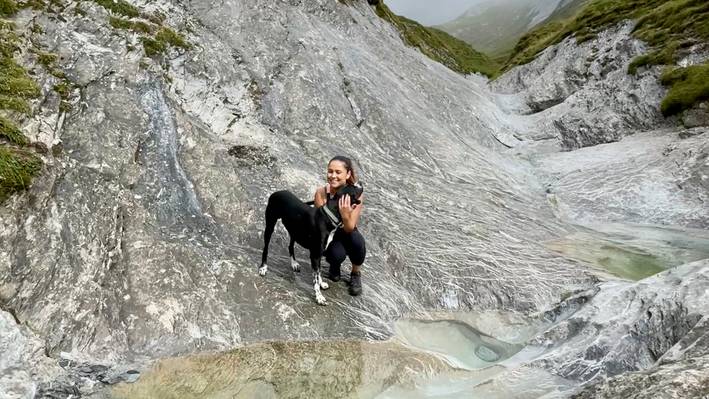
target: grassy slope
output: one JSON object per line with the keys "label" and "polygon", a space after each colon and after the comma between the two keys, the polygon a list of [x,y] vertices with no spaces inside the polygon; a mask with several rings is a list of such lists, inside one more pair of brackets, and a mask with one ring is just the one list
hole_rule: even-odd
{"label": "grassy slope", "polygon": [[[572,35],[580,42],[595,37],[596,33],[612,25],[627,19],[633,19],[638,21],[633,34],[650,45],[653,49],[650,53],[636,58],[629,68],[629,73],[635,73],[639,67],[655,64],[672,65],[676,60],[678,50],[699,41],[709,42],[709,1],[703,0],[593,0],[588,4],[575,16],[566,20],[553,22],[534,29],[520,39],[503,69],[530,62],[540,51]],[[663,83],[670,86],[670,90],[662,105],[662,112],[668,116],[678,113],[709,97],[709,85],[705,81],[707,64],[699,67],[681,68],[675,74],[680,78],[670,79],[663,79]]]}
{"label": "grassy slope", "polygon": [[[484,52],[501,64],[507,60],[520,38],[529,31],[528,27],[532,21],[533,2],[529,1],[525,2],[513,1],[501,1],[486,9],[480,15],[470,16],[464,15],[455,20],[439,26],[445,31],[467,42],[475,48]],[[548,23],[565,19],[574,15],[590,0],[572,0],[564,5],[560,5],[544,20],[535,26],[540,26]]]}
{"label": "grassy slope", "polygon": [[520,4],[508,2],[501,2],[483,10],[480,14],[472,16],[464,15],[452,21],[440,26],[441,29],[470,44],[475,48],[495,57],[505,54],[513,48],[521,36],[527,32],[527,27],[532,21],[531,13],[533,8],[531,4]]}
{"label": "grassy slope", "polygon": [[381,1],[375,8],[378,16],[394,25],[401,34],[402,38],[406,44],[419,48],[422,53],[453,70],[464,74],[479,72],[488,76],[493,76],[498,70],[497,64],[485,55],[475,50],[466,43],[438,29],[425,27],[416,22],[395,14]]}
{"label": "grassy slope", "polygon": [[[13,57],[17,47],[17,38],[12,23],[4,19],[17,11],[17,4],[12,0],[0,0],[0,109],[3,113],[16,114],[26,113],[30,111],[28,100],[39,95],[39,88],[22,67],[16,63]],[[28,140],[12,120],[0,115],[0,138],[10,144],[0,144],[0,203],[12,194],[25,188],[30,184],[32,178],[41,170],[42,161],[24,148],[29,144]]]}

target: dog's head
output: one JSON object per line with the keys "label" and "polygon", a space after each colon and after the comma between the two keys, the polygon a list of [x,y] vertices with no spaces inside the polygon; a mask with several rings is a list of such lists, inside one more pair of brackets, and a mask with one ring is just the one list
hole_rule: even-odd
{"label": "dog's head", "polygon": [[354,207],[362,202],[359,199],[363,192],[363,187],[358,183],[354,185],[348,185],[338,190],[334,198],[339,201],[341,197],[349,195],[350,197],[350,202],[353,208]]}

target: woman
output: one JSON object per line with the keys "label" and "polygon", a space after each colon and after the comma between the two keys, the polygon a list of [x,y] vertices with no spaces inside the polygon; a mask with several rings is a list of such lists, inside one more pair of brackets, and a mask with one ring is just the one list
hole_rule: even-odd
{"label": "woman", "polygon": [[[351,206],[350,196],[346,195],[339,199],[338,206],[343,225],[336,233],[332,241],[326,250],[325,257],[330,266],[328,275],[329,279],[336,282],[340,280],[340,267],[347,255],[352,263],[352,269],[350,277],[349,294],[355,296],[360,295],[362,291],[360,268],[364,261],[366,254],[365,240],[356,228],[364,204]],[[358,181],[350,159],[343,156],[336,156],[329,161],[327,169],[327,185],[316,190],[314,200],[316,207],[322,207],[329,201],[334,201],[333,197],[339,189],[348,185],[353,185]],[[363,193],[358,200],[363,201]]]}

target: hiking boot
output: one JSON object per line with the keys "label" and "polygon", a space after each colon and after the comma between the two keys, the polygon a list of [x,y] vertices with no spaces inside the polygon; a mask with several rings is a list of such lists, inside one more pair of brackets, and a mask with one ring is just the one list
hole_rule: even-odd
{"label": "hiking boot", "polygon": [[328,279],[329,279],[334,282],[339,282],[341,279],[340,266],[338,265],[330,265],[329,271],[328,274]]}
{"label": "hiking boot", "polygon": [[357,296],[361,294],[362,293],[362,289],[361,276],[360,272],[354,272],[350,274],[349,290],[349,294],[353,296]]}

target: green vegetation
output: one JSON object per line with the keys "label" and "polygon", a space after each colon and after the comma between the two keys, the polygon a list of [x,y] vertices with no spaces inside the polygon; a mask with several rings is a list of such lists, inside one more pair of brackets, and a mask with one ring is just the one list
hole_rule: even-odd
{"label": "green vegetation", "polygon": [[16,126],[9,120],[1,116],[0,117],[0,138],[4,138],[12,143],[23,146],[28,144],[28,140]]}
{"label": "green vegetation", "polygon": [[17,48],[17,37],[13,30],[13,26],[11,23],[0,21],[0,109],[7,109],[23,113],[29,113],[29,108],[28,99],[36,97],[39,93],[39,88],[35,82],[31,79],[25,70],[14,61],[13,55]]}
{"label": "green vegetation", "polygon": [[163,27],[155,36],[156,40],[161,42],[166,43],[174,47],[177,47],[185,49],[189,49],[190,46],[184,38],[184,37],[167,27]]}
{"label": "green vegetation", "polygon": [[[29,145],[29,140],[11,120],[0,114],[0,138],[11,145],[0,145],[0,203],[15,192],[24,189],[30,184],[32,177],[38,173],[42,164],[41,159],[21,148]],[[25,69],[18,65],[14,59],[14,54],[18,47],[18,37],[15,33],[13,24],[4,20],[0,20],[0,109],[24,113],[30,113],[28,100],[38,96],[40,92],[38,85],[30,78]],[[11,0],[0,0],[0,16],[9,17],[17,11],[17,4]]]}
{"label": "green vegetation", "polygon": [[633,35],[662,50],[670,43],[680,43],[695,38],[709,41],[709,3],[704,0],[596,0],[590,2],[575,16],[566,20],[544,25],[534,29],[520,39],[511,56],[506,63],[505,68],[527,63],[546,47],[558,43],[572,34],[580,41],[591,39],[603,29],[627,19],[633,19],[638,21]]}
{"label": "green vegetation", "polygon": [[666,116],[677,114],[682,111],[690,108],[695,104],[699,102],[709,100],[709,64],[691,66],[684,68],[669,68],[662,74],[661,81],[663,85],[670,86],[670,90],[661,104],[661,111]]}
{"label": "green vegetation", "polygon": [[465,74],[479,72],[492,77],[498,70],[497,64],[485,55],[476,51],[466,43],[438,29],[425,27],[411,20],[395,14],[381,1],[376,7],[376,12],[379,17],[391,23],[401,34],[402,38],[406,44],[418,48],[423,54],[457,72]]}
{"label": "green vegetation", "polygon": [[147,23],[140,21],[133,21],[125,19],[113,17],[109,17],[109,24],[113,27],[117,29],[121,29],[130,30],[138,33],[151,34],[155,31],[155,27]]}
{"label": "green vegetation", "polygon": [[677,42],[672,42],[664,48],[634,58],[629,65],[628,69],[628,73],[634,75],[637,73],[638,68],[651,65],[668,65],[675,62],[675,53],[677,46]]}
{"label": "green vegetation", "polygon": [[[522,37],[505,64],[503,70],[532,61],[538,53],[572,35],[580,42],[594,38],[598,32],[624,20],[630,19],[638,21],[632,35],[648,43],[652,49],[649,53],[636,57],[629,66],[628,72],[633,75],[642,67],[653,65],[671,65],[675,63],[680,52],[687,47],[700,42],[709,43],[709,1],[703,0],[592,0],[578,14],[571,18],[544,25],[534,29]],[[664,116],[672,115],[692,107],[697,102],[707,100],[707,73],[708,63],[691,67],[672,70],[663,76],[662,82],[671,88],[661,107]]]}
{"label": "green vegetation", "polygon": [[165,16],[158,13],[154,15],[140,17],[145,18],[151,22],[142,21],[137,18],[133,19],[120,18],[111,16],[109,19],[109,23],[113,28],[127,30],[138,33],[143,35],[141,39],[145,52],[148,57],[156,57],[163,53],[171,46],[185,49],[189,49],[190,45],[183,36],[168,27],[162,26]]}
{"label": "green vegetation", "polygon": [[57,61],[58,57],[56,54],[43,52],[37,52],[37,58],[38,62],[46,68],[48,69],[52,68],[55,62]]}
{"label": "green vegetation", "polygon": [[134,6],[127,2],[123,0],[93,0],[99,5],[115,14],[121,15],[132,18],[139,17],[140,13],[138,9]]}
{"label": "green vegetation", "polygon": [[158,56],[167,50],[168,46],[178,47],[189,50],[190,46],[184,38],[184,37],[167,27],[162,27],[155,36],[154,38],[146,36],[141,37],[141,39],[145,52],[148,57],[153,57]]}
{"label": "green vegetation", "polygon": [[0,17],[5,17],[10,16],[16,13],[18,9],[17,3],[13,0],[0,0]]}
{"label": "green vegetation", "polygon": [[153,39],[145,36],[141,38],[145,52],[148,57],[152,57],[157,56],[161,54],[165,51],[167,47],[164,42]]}
{"label": "green vegetation", "polygon": [[42,161],[34,155],[24,150],[0,146],[0,203],[6,199],[13,193],[27,188],[31,182],[32,178],[40,171],[42,165]]}

